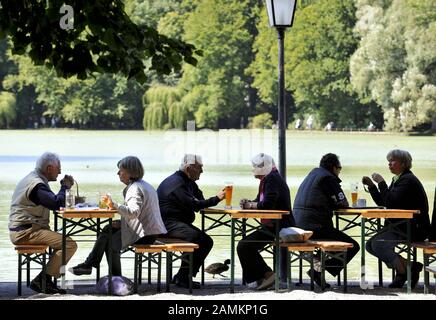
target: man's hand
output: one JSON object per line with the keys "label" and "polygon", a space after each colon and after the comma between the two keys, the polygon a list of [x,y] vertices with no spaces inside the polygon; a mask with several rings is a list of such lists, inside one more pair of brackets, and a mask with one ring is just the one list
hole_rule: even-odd
{"label": "man's hand", "polygon": [[383,181],[384,181],[384,179],[381,175],[377,173],[373,173],[372,175],[372,179],[377,183],[379,183]]}
{"label": "man's hand", "polygon": [[225,193],[226,195],[225,189],[221,190],[217,193],[216,197],[217,196],[218,197],[220,201],[224,199],[225,197]]}
{"label": "man's hand", "polygon": [[240,200],[240,204],[239,202],[241,208],[244,209],[244,205],[248,202],[249,202],[249,199],[244,198]]}
{"label": "man's hand", "polygon": [[69,189],[70,188],[74,185],[74,178],[70,175],[65,175],[63,179],[60,182],[61,186],[65,186]]}
{"label": "man's hand", "polygon": [[372,178],[367,177],[369,176],[365,176],[363,177],[362,178],[362,182],[363,184],[369,186],[367,187],[371,187],[375,185],[374,184],[371,179]]}

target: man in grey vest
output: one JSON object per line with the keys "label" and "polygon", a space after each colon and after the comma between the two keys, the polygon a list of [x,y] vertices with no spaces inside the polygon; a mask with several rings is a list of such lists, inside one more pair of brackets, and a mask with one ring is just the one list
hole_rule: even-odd
{"label": "man in grey vest", "polygon": [[[357,242],[349,236],[333,227],[332,219],[334,210],[340,208],[347,208],[349,205],[340,184],[339,174],[342,168],[338,156],[332,153],[328,153],[322,157],[319,167],[312,170],[302,183],[299,188],[294,202],[293,213],[297,227],[313,231],[312,239],[333,240],[352,243],[353,247],[347,250],[347,263],[356,255],[359,250],[359,246]],[[336,259],[330,259],[326,261],[326,270],[334,276],[338,275],[342,269],[342,263]],[[321,275],[319,270],[314,269],[314,281],[321,286]],[[325,286],[327,288],[331,286],[326,283]]]}
{"label": "man in grey vest", "polygon": [[[61,188],[57,195],[50,190],[49,181],[56,181],[58,176],[61,172],[61,163],[58,155],[50,152],[46,152],[38,158],[35,169],[22,179],[17,185],[12,197],[9,219],[10,238],[13,244],[17,245],[24,244],[46,244],[54,251],[47,264],[46,279],[46,293],[51,294],[59,293],[64,294],[66,291],[56,286],[52,281],[52,277],[59,278],[62,259],[62,235],[50,230],[49,222],[50,214],[50,210],[58,210],[65,205],[65,190],[70,188],[74,184],[74,180],[72,176],[67,175],[60,181]],[[66,262],[68,262],[77,249],[77,244],[68,236],[66,244]],[[37,292],[42,292],[42,272],[32,280],[30,288]]]}

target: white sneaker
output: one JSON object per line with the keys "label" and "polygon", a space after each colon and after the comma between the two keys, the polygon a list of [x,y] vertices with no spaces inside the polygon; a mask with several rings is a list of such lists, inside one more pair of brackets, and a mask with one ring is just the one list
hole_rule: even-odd
{"label": "white sneaker", "polygon": [[273,286],[275,282],[275,273],[272,273],[269,277],[263,280],[261,284],[257,287],[257,290],[266,290]]}

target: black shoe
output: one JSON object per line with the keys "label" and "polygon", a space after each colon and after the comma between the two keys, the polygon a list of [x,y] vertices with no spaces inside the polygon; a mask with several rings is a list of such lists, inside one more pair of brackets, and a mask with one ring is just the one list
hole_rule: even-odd
{"label": "black shoe", "polygon": [[402,288],[404,285],[407,279],[407,278],[406,274],[401,274],[397,273],[395,276],[394,281],[390,284],[387,286],[390,288]]}
{"label": "black shoe", "polygon": [[46,286],[50,288],[50,290],[54,292],[54,293],[65,294],[67,293],[66,290],[63,289],[55,285],[50,276],[47,275]]}
{"label": "black shoe", "polygon": [[31,282],[30,286],[31,287],[29,288],[38,293],[53,294],[61,293],[60,290],[64,291],[66,294],[66,291],[62,289],[57,288],[51,281],[51,277],[50,280],[48,275],[47,278],[45,288],[45,292],[43,292],[42,287],[42,279],[41,275],[36,276]]}
{"label": "black shoe", "polygon": [[[318,286],[322,287],[321,276],[321,272],[313,271],[314,275],[313,279],[314,281]],[[331,287],[330,284],[329,284],[324,281],[324,288],[327,289]],[[310,269],[307,273],[307,274],[311,279],[311,271]]]}
{"label": "black shoe", "polygon": [[75,275],[79,275],[77,276],[84,275],[90,275],[92,272],[92,266],[90,266],[84,263],[81,263],[74,267],[70,268],[69,267],[69,271]]}
{"label": "black shoe", "polygon": [[[176,284],[176,286],[189,289],[189,279],[184,277],[180,277],[177,275],[176,274],[173,278],[172,283]],[[199,282],[193,281],[192,282],[192,288],[195,289],[200,289],[201,287]]]}
{"label": "black shoe", "polygon": [[413,262],[411,269],[411,288],[414,289],[419,281],[419,275],[423,268],[423,264],[422,264],[418,262]]}

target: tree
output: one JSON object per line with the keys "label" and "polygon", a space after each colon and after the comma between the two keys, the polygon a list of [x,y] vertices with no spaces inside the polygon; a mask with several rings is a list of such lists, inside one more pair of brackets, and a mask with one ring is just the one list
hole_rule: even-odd
{"label": "tree", "polygon": [[143,83],[146,79],[144,70],[153,70],[160,74],[168,74],[173,70],[180,70],[183,62],[195,65],[197,61],[193,56],[200,53],[191,45],[179,40],[175,40],[159,34],[154,28],[144,25],[135,25],[124,10],[124,4],[122,0],[110,0],[94,1],[72,0],[67,3],[74,9],[74,27],[70,30],[63,30],[59,24],[63,14],[59,13],[64,1],[60,0],[39,1],[35,0],[0,0],[0,40],[9,35],[13,44],[12,50],[14,54],[27,54],[36,65],[43,65],[55,69],[58,76],[69,77],[75,75],[80,79],[85,79],[94,72],[105,73],[119,73]]}
{"label": "tree", "polygon": [[356,26],[356,31],[361,37],[359,48],[354,54],[351,60],[351,66],[352,84],[362,99],[376,101],[384,110],[385,126],[387,130],[394,130],[411,131],[423,125],[433,123],[433,130],[436,130],[436,37],[436,27],[435,2],[430,0],[387,0],[382,2],[374,0],[358,0],[357,5],[357,12],[358,22]]}
{"label": "tree", "polygon": [[7,92],[0,92],[0,128],[10,128],[11,123],[15,120],[16,114],[16,100],[15,96],[11,93]]}

